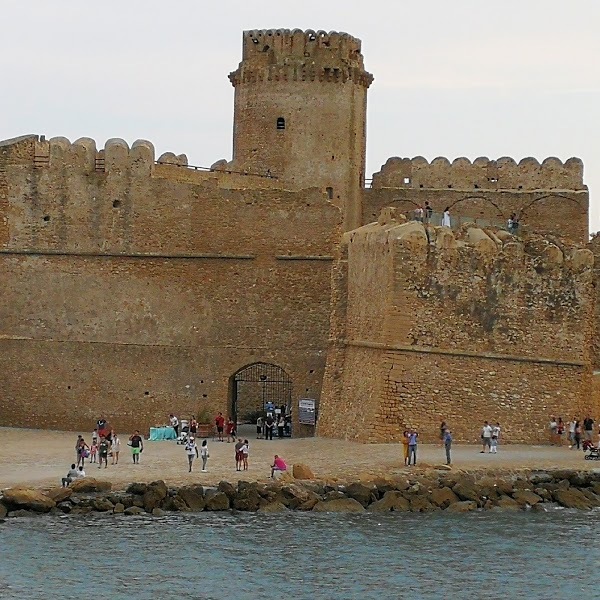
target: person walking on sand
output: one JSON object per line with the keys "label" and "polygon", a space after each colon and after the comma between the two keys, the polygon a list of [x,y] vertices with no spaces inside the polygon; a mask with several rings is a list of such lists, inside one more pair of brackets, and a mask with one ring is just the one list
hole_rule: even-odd
{"label": "person walking on sand", "polygon": [[192,473],[192,468],[194,457],[199,458],[199,453],[198,448],[193,437],[189,437],[187,442],[185,445],[185,451],[187,455],[189,468],[189,473]]}
{"label": "person walking on sand", "polygon": [[81,466],[83,467],[85,463],[85,459],[89,454],[89,447],[86,443],[83,437],[80,437],[78,441],[77,452],[77,467]]}
{"label": "person walking on sand", "polygon": [[487,447],[489,453],[491,449],[492,428],[486,420],[482,429],[481,435],[482,443],[482,449],[481,453],[485,453]]}
{"label": "person walking on sand", "polygon": [[575,423],[574,442],[575,445],[577,450],[580,450],[581,438],[581,425],[579,420],[578,419]]}
{"label": "person walking on sand", "polygon": [[248,465],[249,447],[249,443],[247,439],[245,439],[241,448],[242,460],[242,467],[244,471],[248,471]]}
{"label": "person walking on sand", "polygon": [[442,421],[440,427],[440,433],[439,437],[440,441],[440,445],[444,445],[445,436],[446,428],[447,430],[447,425],[445,421]]}
{"label": "person walking on sand", "polygon": [[102,464],[104,463],[104,467],[107,468],[108,461],[109,443],[107,439],[103,436],[100,440],[99,451],[99,464],[98,468],[102,468]]}
{"label": "person walking on sand", "polygon": [[444,431],[444,437],[443,441],[445,449],[446,459],[446,464],[451,466],[451,452],[452,440],[453,440],[450,429],[446,428]]}
{"label": "person walking on sand", "polygon": [[234,447],[235,455],[236,471],[242,471],[243,460],[242,447],[245,443],[239,438]]}
{"label": "person walking on sand", "polygon": [[129,439],[129,445],[131,446],[133,463],[135,464],[139,464],[140,455],[143,451],[143,440],[140,435],[139,430],[136,430],[133,435]]}
{"label": "person walking on sand", "polygon": [[497,453],[499,440],[501,429],[500,424],[497,422],[495,426],[492,427],[491,444],[490,453]]}
{"label": "person walking on sand", "polygon": [[561,417],[558,418],[557,427],[557,444],[560,446],[564,445],[563,444],[563,437],[565,429],[565,425]]}
{"label": "person walking on sand", "polygon": [[409,432],[408,430],[404,430],[402,436],[401,442],[403,446],[403,451],[404,465],[406,466],[408,465],[409,445],[408,447],[409,442],[408,437]]}
{"label": "person walking on sand", "polygon": [[121,443],[120,439],[117,434],[113,432],[112,439],[111,451],[112,455],[112,464],[114,465],[118,464]]}
{"label": "person walking on sand", "polygon": [[411,466],[411,458],[414,466],[416,466],[417,448],[417,442],[418,434],[415,429],[411,429],[409,433],[408,440],[408,452],[409,450],[408,459],[408,465]]}
{"label": "person walking on sand", "polygon": [[264,417],[260,416],[257,418],[256,425],[256,434],[257,432],[256,438],[258,439],[262,439],[263,435],[263,418]]}
{"label": "person walking on sand", "polygon": [[231,441],[235,442],[236,440],[235,429],[236,431],[235,423],[231,417],[229,417],[227,423],[226,428],[227,438],[227,442],[230,443]]}
{"label": "person walking on sand", "polygon": [[594,421],[589,414],[584,420],[583,424],[585,440],[591,442],[593,441],[593,431]]}
{"label": "person walking on sand", "polygon": [[557,434],[558,424],[555,417],[551,415],[550,420],[549,426],[550,436],[550,444],[555,446]]}
{"label": "person walking on sand", "polygon": [[207,441],[206,439],[202,441],[202,442],[200,450],[200,456],[202,460],[202,472],[207,472],[207,461],[209,457],[208,447],[207,445]]}
{"label": "person walking on sand", "polygon": [[218,441],[223,442],[224,442],[224,438],[223,435],[225,419],[222,414],[222,412],[219,412],[217,416],[215,418],[215,425],[217,429],[218,437]]}
{"label": "person walking on sand", "polygon": [[575,430],[577,422],[576,418],[574,416],[572,420],[569,424],[569,448],[571,449],[574,447],[575,443]]}

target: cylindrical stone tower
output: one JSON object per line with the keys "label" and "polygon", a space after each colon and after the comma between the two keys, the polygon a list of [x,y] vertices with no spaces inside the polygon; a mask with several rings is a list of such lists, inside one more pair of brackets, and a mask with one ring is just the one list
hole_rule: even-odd
{"label": "cylindrical stone tower", "polygon": [[361,225],[362,190],[365,170],[366,136],[366,92],[374,77],[364,70],[361,41],[345,33],[278,29],[245,31],[243,35],[243,57],[238,69],[229,75],[235,90],[233,168],[249,172],[276,176],[284,187],[295,189],[321,187],[343,211],[346,231]]}

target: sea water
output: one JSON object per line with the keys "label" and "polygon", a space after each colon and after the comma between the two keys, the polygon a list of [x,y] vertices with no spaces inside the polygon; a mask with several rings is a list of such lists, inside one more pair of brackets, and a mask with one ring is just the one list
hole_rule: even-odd
{"label": "sea water", "polygon": [[600,598],[600,512],[578,512],[558,509],[548,512],[482,512],[452,515],[443,513],[332,514],[288,513],[278,514],[236,513],[173,514],[163,517],[75,516],[10,519],[0,526],[0,598],[148,599],[152,598],[203,599],[372,599],[402,598],[419,599],[497,599]]}

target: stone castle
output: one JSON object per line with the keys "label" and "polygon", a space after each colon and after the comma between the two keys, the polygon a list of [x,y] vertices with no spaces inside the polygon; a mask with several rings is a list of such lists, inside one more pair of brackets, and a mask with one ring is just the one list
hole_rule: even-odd
{"label": "stone castle", "polygon": [[[546,440],[549,414],[570,417],[599,409],[593,374],[600,357],[594,334],[600,316],[594,259],[600,244],[588,241],[588,193],[580,160],[455,159],[391,158],[369,179],[365,171],[367,91],[374,78],[364,69],[361,41],[345,33],[291,30],[244,31],[242,62],[229,77],[235,89],[233,158],[204,169],[188,165],[185,155],[167,152],[157,159],[151,142],[110,139],[101,150],[89,137],[76,140],[30,135],[0,142],[0,357],[0,425],[85,430],[103,412],[119,430],[140,429],[166,421],[166,414],[234,413],[244,420],[269,401],[292,408],[295,435],[313,435],[315,427],[298,422],[298,400],[314,399],[317,406],[316,434],[371,442],[397,440],[405,426],[418,427],[426,439],[433,439],[441,419],[450,422],[459,440],[477,440],[479,423],[487,418],[502,422],[506,441]],[[410,221],[415,209],[428,203],[435,211],[429,222]],[[501,230],[514,211],[520,219],[519,236]],[[439,226],[438,216],[449,206],[453,229]]]}

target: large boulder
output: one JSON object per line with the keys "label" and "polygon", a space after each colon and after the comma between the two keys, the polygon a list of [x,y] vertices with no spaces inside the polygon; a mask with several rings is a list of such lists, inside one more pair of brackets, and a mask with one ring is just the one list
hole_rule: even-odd
{"label": "large boulder", "polygon": [[292,472],[294,479],[305,480],[310,480],[315,478],[314,474],[310,468],[306,465],[302,463],[297,463],[292,466]]}
{"label": "large boulder", "polygon": [[124,510],[124,514],[130,516],[138,516],[144,513],[144,510],[141,508],[136,506],[132,506]]}
{"label": "large boulder", "polygon": [[369,511],[374,512],[386,512],[393,511],[404,512],[410,510],[410,502],[403,496],[401,492],[394,490],[390,490],[385,493],[381,499],[373,503],[369,507]]}
{"label": "large boulder", "polygon": [[158,508],[166,497],[168,493],[168,489],[164,481],[160,480],[148,484],[146,491],[143,496],[143,506],[146,511],[151,513],[154,508]]}
{"label": "large boulder", "polygon": [[447,508],[450,505],[455,503],[459,501],[458,496],[448,487],[443,487],[441,488],[433,489],[431,493],[431,502],[437,506],[443,509]]}
{"label": "large boulder", "polygon": [[345,490],[345,495],[356,500],[364,507],[366,507],[374,501],[377,500],[376,488],[371,487],[355,482],[347,486]]}
{"label": "large boulder", "polygon": [[97,480],[91,477],[86,477],[77,480],[70,485],[73,492],[79,494],[84,493],[105,492],[109,492],[112,488],[112,482]]}
{"label": "large boulder", "polygon": [[130,494],[143,495],[147,490],[147,484],[143,483],[132,483],[127,487],[126,492]]}
{"label": "large boulder", "polygon": [[533,506],[543,500],[539,495],[529,490],[518,490],[513,493],[513,497],[516,502],[521,506]]}
{"label": "large boulder", "polygon": [[285,512],[288,510],[284,504],[280,502],[271,502],[258,508],[258,512],[269,513],[274,513]]}
{"label": "large boulder", "polygon": [[460,501],[452,504],[447,507],[446,512],[456,513],[460,513],[469,512],[473,511],[477,509],[477,502],[469,500],[465,501]]}
{"label": "large boulder", "polygon": [[48,496],[37,490],[26,488],[11,488],[3,491],[3,503],[7,508],[15,510],[26,510],[43,513],[48,512],[56,506],[56,502]]}
{"label": "large boulder", "polygon": [[364,512],[365,508],[356,500],[352,498],[341,498],[328,501],[322,501],[317,503],[313,508],[313,512],[349,512],[353,513],[360,512]]}
{"label": "large boulder", "polygon": [[218,485],[217,489],[221,492],[225,493],[229,500],[231,501],[237,496],[237,491],[235,487],[229,482],[225,481],[221,481]]}
{"label": "large boulder", "polygon": [[553,494],[554,499],[563,506],[567,508],[572,508],[584,510],[587,510],[593,507],[592,503],[581,491],[574,488],[570,488],[568,489],[558,489]]}
{"label": "large boulder", "polygon": [[258,510],[262,499],[256,488],[248,487],[239,492],[233,501],[233,508],[240,511],[254,511]]}
{"label": "large boulder", "polygon": [[98,498],[94,500],[93,505],[94,510],[101,512],[112,511],[114,510],[114,505],[111,501],[106,498]]}
{"label": "large boulder", "polygon": [[426,512],[439,509],[440,508],[432,504],[429,500],[427,495],[423,494],[416,494],[411,496],[409,501],[410,503],[410,512]]}
{"label": "large boulder", "polygon": [[72,496],[73,490],[69,487],[57,487],[49,490],[44,493],[54,500],[57,504],[64,501],[68,499]]}
{"label": "large boulder", "polygon": [[471,501],[478,502],[481,500],[481,496],[480,491],[475,484],[475,483],[467,479],[460,481],[451,489],[462,501]]}
{"label": "large boulder", "polygon": [[199,512],[204,510],[206,502],[203,496],[196,489],[189,487],[183,487],[178,490],[177,496],[182,499],[192,512]]}
{"label": "large boulder", "polygon": [[206,504],[205,509],[208,511],[222,511],[229,510],[230,506],[230,501],[228,495],[221,491],[215,491],[207,495],[206,500]]}
{"label": "large boulder", "polygon": [[494,500],[493,506],[505,510],[519,510],[523,506],[518,502],[512,498],[508,496],[502,496]]}

